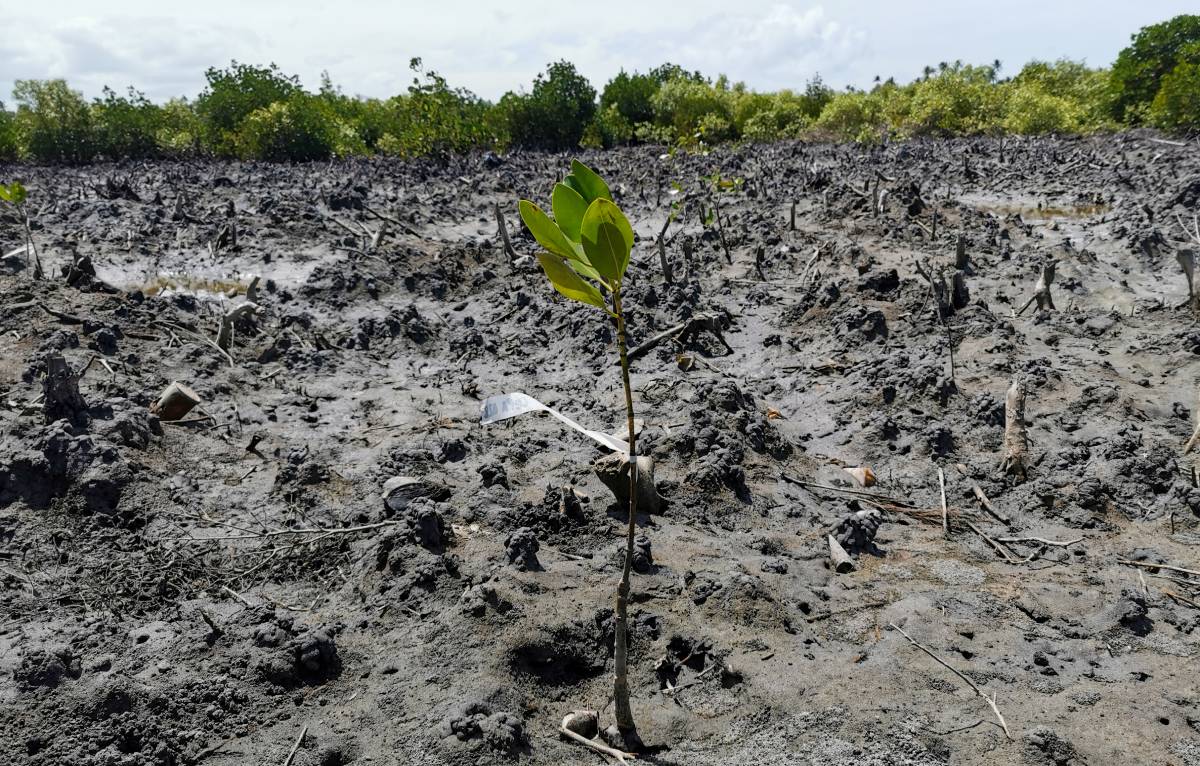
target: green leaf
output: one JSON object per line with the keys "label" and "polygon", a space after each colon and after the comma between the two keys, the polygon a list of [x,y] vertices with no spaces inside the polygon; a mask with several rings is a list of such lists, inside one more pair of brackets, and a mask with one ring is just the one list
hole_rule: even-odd
{"label": "green leaf", "polygon": [[23,204],[27,197],[26,190],[20,182],[15,181],[7,186],[0,184],[0,198],[14,205],[19,205]]}
{"label": "green leaf", "polygon": [[595,238],[583,237],[583,245],[596,269],[609,285],[619,285],[624,271],[622,264],[627,264],[627,250],[622,233],[616,225],[606,221],[600,223],[595,233]]}
{"label": "green leaf", "polygon": [[600,275],[591,265],[581,244],[571,242],[556,223],[549,218],[536,204],[523,199],[519,204],[522,219],[541,245],[556,256],[566,259],[573,269],[586,278],[600,280]]}
{"label": "green leaf", "polygon": [[554,188],[552,196],[552,208],[556,222],[568,239],[576,243],[580,242],[580,227],[588,205],[580,194],[565,184],[559,183]]}
{"label": "green leaf", "polygon": [[595,172],[576,159],[572,161],[571,174],[567,179],[573,179],[574,183],[569,185],[576,189],[589,204],[598,199],[606,199],[611,201],[612,197],[608,186]]}
{"label": "green leaf", "polygon": [[[581,228],[581,237],[589,262],[610,282],[619,282],[623,277],[629,262],[634,239],[632,227],[617,205],[607,199],[598,199],[590,204],[584,216]],[[619,236],[610,240],[600,237],[600,231],[604,223],[612,226]],[[605,259],[605,264],[598,263],[592,251],[600,253],[599,257]],[[611,260],[613,274],[610,278],[605,270]],[[593,249],[588,249],[590,240]]]}
{"label": "green leaf", "polygon": [[540,245],[550,252],[562,258],[571,259],[579,257],[571,243],[556,223],[535,204],[527,200],[520,200],[519,205],[519,211],[522,219]]}
{"label": "green leaf", "polygon": [[561,182],[566,186],[574,191],[585,199],[585,203],[589,202],[585,196],[583,187],[579,183],[575,176],[569,175]]}
{"label": "green leaf", "polygon": [[544,271],[555,290],[569,299],[597,307],[603,310],[608,310],[603,297],[598,288],[583,279],[562,260],[552,254],[546,253],[539,253],[537,257]]}

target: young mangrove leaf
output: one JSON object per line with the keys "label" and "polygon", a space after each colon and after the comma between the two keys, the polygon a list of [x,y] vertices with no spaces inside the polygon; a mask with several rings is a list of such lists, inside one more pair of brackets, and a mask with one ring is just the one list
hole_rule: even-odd
{"label": "young mangrove leaf", "polygon": [[556,223],[535,204],[527,200],[520,200],[519,205],[519,210],[522,219],[540,245],[550,252],[562,258],[573,259],[581,257]]}
{"label": "young mangrove leaf", "polygon": [[550,252],[566,260],[573,269],[585,278],[601,281],[601,276],[590,264],[581,243],[570,241],[557,224],[553,221],[535,204],[526,200],[521,200],[519,206],[522,219],[540,244]]}
{"label": "young mangrove leaf", "polygon": [[598,199],[589,205],[582,222],[581,233],[585,250],[594,266],[603,272],[591,257],[587,243],[590,239],[594,246],[599,243],[599,234],[601,227],[605,224],[612,226],[619,235],[619,240],[613,241],[610,248],[615,269],[615,276],[611,281],[619,282],[623,277],[629,262],[634,239],[632,227],[617,205],[607,199]]}
{"label": "young mangrove leaf", "polygon": [[570,186],[578,191],[589,204],[597,199],[606,199],[611,201],[612,197],[608,186],[595,172],[576,159],[572,161],[571,173],[567,181],[573,181]]}
{"label": "young mangrove leaf", "polygon": [[18,206],[24,203],[27,197],[25,188],[20,182],[15,181],[6,186],[0,183],[0,198],[14,205]]}
{"label": "young mangrove leaf", "polygon": [[599,224],[591,234],[583,236],[583,246],[590,262],[592,263],[610,289],[618,287],[622,277],[621,264],[626,257],[627,250],[621,232],[614,224],[604,221]]}
{"label": "young mangrove leaf", "polygon": [[555,290],[569,299],[597,307],[603,310],[608,311],[604,298],[599,289],[582,278],[557,256],[547,253],[538,253],[538,260],[552,285]]}
{"label": "young mangrove leaf", "polygon": [[552,208],[555,220],[559,227],[569,240],[576,243],[580,242],[580,227],[588,204],[578,192],[562,183],[558,183],[554,188],[552,196]]}

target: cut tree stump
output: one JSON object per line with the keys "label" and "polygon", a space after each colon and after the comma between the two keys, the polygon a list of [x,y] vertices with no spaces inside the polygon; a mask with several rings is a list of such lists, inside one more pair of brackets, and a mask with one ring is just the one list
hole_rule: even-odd
{"label": "cut tree stump", "polygon": [[1198,392],[1196,412],[1196,425],[1193,433],[1187,442],[1184,447],[1183,453],[1184,457],[1190,453],[1200,440],[1200,394]]}
{"label": "cut tree stump", "polygon": [[216,345],[223,351],[228,352],[233,340],[234,325],[237,321],[246,316],[250,316],[256,313],[258,309],[257,304],[250,302],[243,302],[225,314],[222,318],[220,328],[216,340]]}
{"label": "cut tree stump", "polygon": [[43,391],[44,397],[43,410],[46,423],[51,423],[64,418],[75,424],[81,423],[86,417],[87,406],[78,389],[78,376],[62,355],[56,354],[46,359],[47,372],[43,382]]}
{"label": "cut tree stump", "polygon": [[1192,312],[1200,317],[1200,279],[1196,279],[1197,263],[1197,254],[1191,250],[1181,250],[1176,254],[1176,258],[1184,273],[1188,288],[1188,305]]}
{"label": "cut tree stump", "polygon": [[[620,507],[627,508],[629,504],[629,493],[630,481],[627,455],[620,453],[612,453],[596,460],[593,464],[593,469],[600,480],[614,495]],[[638,512],[653,516],[661,512],[662,498],[657,491],[654,478],[654,459],[648,456],[637,456],[637,467]]]}
{"label": "cut tree stump", "polygon": [[851,557],[833,535],[828,535],[827,538],[830,554],[830,561],[834,571],[840,574],[847,573],[854,569],[854,562]]}
{"label": "cut tree stump", "polygon": [[1021,481],[1025,480],[1027,472],[1028,438],[1024,420],[1026,393],[1024,382],[1018,377],[1012,381],[1006,395],[1005,410],[1004,447],[1005,453],[1001,468],[1003,473],[1016,477]]}
{"label": "cut tree stump", "polygon": [[1034,294],[1015,315],[1020,316],[1032,304],[1036,301],[1038,310],[1056,310],[1052,298],[1051,287],[1055,278],[1055,273],[1057,262],[1051,262],[1043,267],[1035,286]]}
{"label": "cut tree stump", "polygon": [[178,421],[188,414],[200,401],[199,396],[185,384],[174,381],[164,390],[158,399],[150,406],[150,411],[155,414],[163,421]]}
{"label": "cut tree stump", "polygon": [[954,272],[951,283],[951,304],[956,311],[964,308],[970,303],[970,294],[966,279],[966,272],[960,269]]}

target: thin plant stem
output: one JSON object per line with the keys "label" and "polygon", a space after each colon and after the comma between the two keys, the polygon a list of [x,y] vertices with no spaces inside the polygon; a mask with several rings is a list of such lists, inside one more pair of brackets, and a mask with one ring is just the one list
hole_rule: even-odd
{"label": "thin plant stem", "polygon": [[22,222],[26,240],[26,261],[29,262],[30,256],[32,256],[34,271],[34,279],[44,279],[44,271],[36,247],[32,233],[29,216],[23,205],[19,205],[17,210]]}
{"label": "thin plant stem", "polygon": [[630,592],[631,566],[635,542],[638,489],[634,412],[630,379],[625,322],[619,288],[613,292],[613,308],[616,319],[618,347],[622,373],[627,419],[629,452],[628,461],[630,482],[626,547],[621,579],[616,600],[614,654],[615,658],[614,702],[617,727],[623,734],[637,731],[630,704],[630,695],[627,666],[628,656],[627,638],[628,616],[628,601]]}

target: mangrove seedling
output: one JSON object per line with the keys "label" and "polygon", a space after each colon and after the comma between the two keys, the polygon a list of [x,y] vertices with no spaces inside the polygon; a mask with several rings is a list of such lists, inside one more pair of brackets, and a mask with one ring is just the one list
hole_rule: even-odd
{"label": "mangrove seedling", "polygon": [[521,218],[545,252],[538,253],[537,258],[553,289],[567,298],[601,310],[615,323],[625,402],[628,437],[627,465],[629,474],[628,515],[625,556],[616,601],[614,661],[615,665],[614,700],[617,736],[612,738],[624,749],[637,750],[640,744],[631,708],[627,666],[627,636],[631,567],[634,552],[638,486],[634,414],[627,348],[626,323],[622,303],[623,280],[630,260],[634,237],[630,223],[612,199],[608,186],[592,169],[574,159],[569,175],[554,187],[551,200],[553,219],[532,201],[520,200],[519,207]]}
{"label": "mangrove seedling", "polygon": [[743,184],[743,179],[739,178],[730,179],[724,178],[718,173],[703,178],[710,186],[710,196],[712,203],[711,216],[701,216],[706,228],[714,225],[728,262],[732,265],[732,254],[725,233],[720,208],[720,198],[723,193],[731,193],[739,191]]}
{"label": "mangrove seedling", "polygon": [[13,207],[22,225],[25,241],[26,263],[33,265],[33,274],[35,279],[42,279],[44,275],[43,271],[33,238],[28,212],[25,204],[27,197],[27,191],[19,181],[14,181],[8,185],[0,184],[0,199]]}

